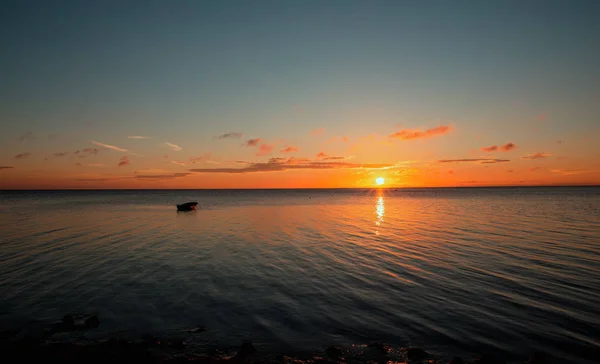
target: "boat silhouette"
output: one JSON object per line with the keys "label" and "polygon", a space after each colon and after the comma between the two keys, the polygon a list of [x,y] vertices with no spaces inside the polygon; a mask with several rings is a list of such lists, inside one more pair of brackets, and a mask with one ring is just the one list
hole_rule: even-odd
{"label": "boat silhouette", "polygon": [[177,206],[177,211],[192,211],[197,209],[198,202],[187,202],[187,203],[175,205]]}

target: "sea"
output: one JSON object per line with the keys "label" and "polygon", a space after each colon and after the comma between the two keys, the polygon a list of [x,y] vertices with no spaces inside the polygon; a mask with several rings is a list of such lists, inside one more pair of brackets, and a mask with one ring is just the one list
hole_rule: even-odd
{"label": "sea", "polygon": [[[597,363],[600,351],[600,187],[516,187],[492,188],[232,190],[0,191],[0,327],[38,320],[56,320],[68,313],[97,313],[102,324],[89,335],[144,334],[163,335],[202,326],[200,345],[236,345],[249,340],[261,351],[288,352],[319,350],[335,344],[345,348],[377,341],[398,347],[419,347],[440,358],[495,353],[514,363],[539,350],[567,363]],[[190,201],[200,202],[197,212],[177,212],[174,205]]]}

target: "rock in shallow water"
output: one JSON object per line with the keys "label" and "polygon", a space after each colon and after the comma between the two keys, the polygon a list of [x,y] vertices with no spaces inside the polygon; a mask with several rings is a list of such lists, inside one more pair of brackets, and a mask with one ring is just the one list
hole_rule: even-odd
{"label": "rock in shallow water", "polygon": [[465,364],[464,360],[460,357],[456,357],[455,355],[448,363],[449,364]]}
{"label": "rock in shallow water", "polygon": [[430,356],[430,354],[424,350],[423,349],[411,347],[406,349],[406,355],[407,359],[412,360],[421,360],[426,358]]}
{"label": "rock in shallow water", "polygon": [[332,347],[327,348],[325,352],[329,358],[336,360],[343,356],[343,351],[341,348],[334,346],[330,346]]}
{"label": "rock in shallow water", "polygon": [[257,351],[256,349],[251,342],[244,342],[240,347],[237,353],[231,360],[238,361],[242,361],[247,359],[253,356]]}
{"label": "rock in shallow water", "polygon": [[381,354],[386,354],[388,353],[388,349],[384,344],[380,343],[370,343],[366,346],[371,349]]}
{"label": "rock in shallow water", "polygon": [[494,355],[486,354],[481,357],[475,361],[475,364],[505,364],[507,363],[503,360]]}

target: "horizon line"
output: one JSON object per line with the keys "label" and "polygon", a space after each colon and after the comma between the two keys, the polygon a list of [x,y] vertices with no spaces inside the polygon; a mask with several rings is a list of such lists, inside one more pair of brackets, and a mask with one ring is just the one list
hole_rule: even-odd
{"label": "horizon line", "polygon": [[277,188],[43,188],[39,189],[31,188],[26,189],[22,188],[18,188],[0,189],[0,192],[17,191],[145,191],[143,190],[152,191],[190,191],[207,190],[205,191],[250,190],[264,191],[271,190],[377,190],[420,189],[428,189],[481,188],[529,188],[552,187],[562,188],[567,187],[600,187],[600,184],[547,184],[545,185],[491,185],[469,186],[418,186],[386,187],[323,187]]}

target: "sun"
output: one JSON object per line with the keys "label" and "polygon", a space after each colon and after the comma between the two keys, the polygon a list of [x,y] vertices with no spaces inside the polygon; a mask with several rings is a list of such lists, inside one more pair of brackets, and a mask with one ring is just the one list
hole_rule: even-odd
{"label": "sun", "polygon": [[375,181],[377,186],[378,184],[379,186],[384,184],[385,183],[385,179],[382,177],[378,177],[378,179],[377,177]]}

